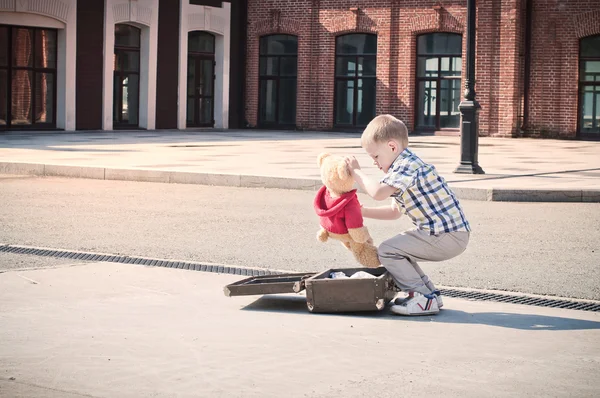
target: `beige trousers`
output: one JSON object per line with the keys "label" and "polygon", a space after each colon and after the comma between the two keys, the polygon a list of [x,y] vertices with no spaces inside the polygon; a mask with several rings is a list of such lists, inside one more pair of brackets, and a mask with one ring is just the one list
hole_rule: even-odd
{"label": "beige trousers", "polygon": [[468,243],[470,233],[462,231],[430,235],[426,231],[416,230],[410,230],[382,242],[378,249],[378,255],[381,263],[393,276],[398,287],[403,291],[419,292],[424,294],[428,294],[437,289],[418,265],[417,261],[441,261],[450,259],[464,252]]}

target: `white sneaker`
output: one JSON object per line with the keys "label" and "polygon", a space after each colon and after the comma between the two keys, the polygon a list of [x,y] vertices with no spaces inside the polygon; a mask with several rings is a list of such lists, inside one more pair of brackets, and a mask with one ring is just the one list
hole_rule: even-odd
{"label": "white sneaker", "polygon": [[442,293],[438,290],[436,290],[432,292],[432,293],[435,297],[437,301],[438,307],[440,309],[444,306],[441,294]]}
{"label": "white sneaker", "polygon": [[425,315],[431,315],[439,313],[438,302],[434,294],[423,295],[419,293],[415,293],[415,296],[401,305],[394,305],[389,309],[395,314],[408,316]]}
{"label": "white sneaker", "polygon": [[[404,305],[407,301],[411,299],[410,295],[405,297],[398,297],[391,301],[389,305]],[[439,309],[442,309],[443,305],[443,300],[441,294],[439,290],[436,290],[431,293],[435,296],[438,306]]]}
{"label": "white sneaker", "polygon": [[403,305],[409,300],[413,297],[409,296],[406,296],[404,297],[398,297],[391,301],[390,304],[391,305]]}

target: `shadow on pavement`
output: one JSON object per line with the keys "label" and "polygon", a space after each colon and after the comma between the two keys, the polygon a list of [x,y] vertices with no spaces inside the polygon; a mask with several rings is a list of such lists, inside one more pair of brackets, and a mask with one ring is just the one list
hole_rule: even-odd
{"label": "shadow on pavement", "polygon": [[[468,324],[477,324],[523,330],[554,330],[558,331],[571,330],[591,330],[600,329],[600,322],[544,315],[511,313],[507,312],[480,312],[472,313],[451,309],[444,309],[438,316],[410,317],[399,317],[386,310],[375,312],[366,312],[335,314],[311,314],[313,316],[348,316],[390,320],[395,319],[414,322],[429,322],[433,321],[443,323]],[[310,314],[307,307],[305,297],[301,296],[265,295],[248,305],[241,310],[250,311],[279,312],[305,314]]]}
{"label": "shadow on pavement", "polygon": [[600,322],[569,318],[530,314],[522,314],[502,312],[484,312],[470,313],[458,310],[445,309],[436,317],[436,321],[450,323],[479,324],[525,330],[557,330],[555,331],[573,330],[600,329]]}

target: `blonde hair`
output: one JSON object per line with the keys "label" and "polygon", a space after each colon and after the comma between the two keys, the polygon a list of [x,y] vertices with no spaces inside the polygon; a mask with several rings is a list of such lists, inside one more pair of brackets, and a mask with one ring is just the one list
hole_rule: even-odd
{"label": "blonde hair", "polygon": [[375,143],[386,142],[390,140],[397,140],[404,148],[408,148],[408,130],[406,126],[403,122],[391,115],[386,114],[375,117],[367,126],[363,132],[361,138],[361,142],[363,147],[368,144]]}

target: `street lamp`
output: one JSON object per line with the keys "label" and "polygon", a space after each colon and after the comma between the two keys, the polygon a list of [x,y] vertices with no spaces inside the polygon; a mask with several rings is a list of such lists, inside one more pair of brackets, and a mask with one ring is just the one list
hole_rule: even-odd
{"label": "street lamp", "polygon": [[478,163],[478,114],[481,107],[475,98],[476,93],[474,89],[475,81],[475,61],[476,25],[476,0],[467,0],[467,17],[466,76],[464,95],[464,99],[460,103],[458,108],[461,114],[461,158],[460,165],[456,168],[455,173],[470,174],[483,174],[485,173]]}

